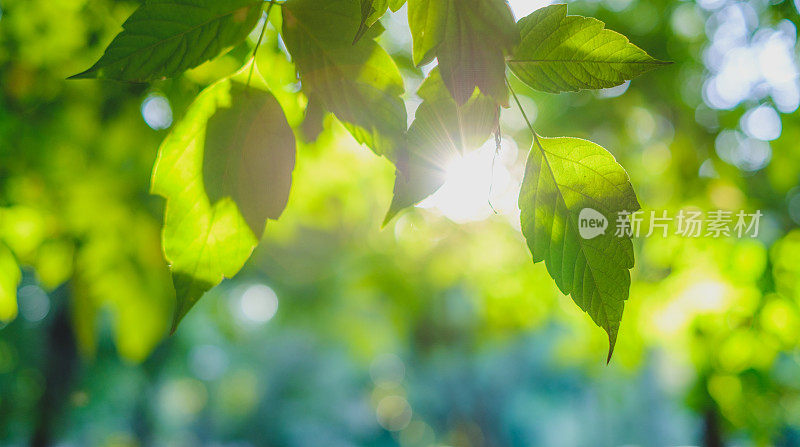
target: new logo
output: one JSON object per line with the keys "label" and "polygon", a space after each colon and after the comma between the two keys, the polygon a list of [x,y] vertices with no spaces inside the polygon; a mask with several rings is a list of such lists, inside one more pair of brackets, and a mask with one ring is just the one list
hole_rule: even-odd
{"label": "new logo", "polygon": [[608,226],[608,220],[603,214],[591,208],[583,208],[579,214],[579,234],[584,239],[592,239],[605,233]]}

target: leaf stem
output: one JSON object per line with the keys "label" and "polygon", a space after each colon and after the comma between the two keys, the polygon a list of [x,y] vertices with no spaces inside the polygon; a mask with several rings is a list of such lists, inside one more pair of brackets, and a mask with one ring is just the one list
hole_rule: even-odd
{"label": "leaf stem", "polygon": [[267,26],[269,22],[269,18],[272,7],[277,3],[275,0],[270,0],[269,5],[266,11],[264,22],[258,40],[251,56],[252,64],[250,68],[246,85],[246,91],[249,91],[250,84],[255,67],[256,63],[256,58],[257,52],[263,40]]}
{"label": "leaf stem", "polygon": [[533,127],[530,120],[525,112],[517,95],[506,76],[505,81],[514,99],[516,104],[520,111],[528,127],[532,133],[535,141],[541,148],[541,144],[539,142],[539,137],[537,133]]}
{"label": "leaf stem", "polygon": [[492,203],[492,199],[494,176],[496,161],[498,157],[501,150],[501,137],[499,121],[499,113],[498,115],[498,122],[497,127],[495,130],[494,139],[495,137],[495,149],[492,160],[490,175],[489,189],[488,196],[488,204],[494,214],[497,215],[499,214]]}

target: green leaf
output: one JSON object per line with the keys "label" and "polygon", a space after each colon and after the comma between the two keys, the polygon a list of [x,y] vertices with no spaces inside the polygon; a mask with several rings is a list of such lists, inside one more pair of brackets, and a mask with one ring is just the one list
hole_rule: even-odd
{"label": "green leaf", "polygon": [[17,288],[21,280],[21,271],[14,256],[8,248],[2,243],[0,243],[0,322],[6,323],[14,319],[17,314]]}
{"label": "green leaf", "polygon": [[413,40],[413,60],[416,65],[425,65],[438,56],[443,78],[449,90],[458,103],[462,104],[471,98],[477,86],[483,94],[493,97],[504,104],[508,101],[504,80],[505,70],[505,55],[510,54],[520,39],[511,10],[505,0],[409,0],[409,23]]}
{"label": "green leaf", "polygon": [[389,6],[389,0],[361,0],[361,13],[362,15],[361,22],[353,42],[357,43],[363,36],[386,12]]}
{"label": "green leaf", "polygon": [[[573,138],[537,138],[529,155],[519,200],[522,230],[535,262],[545,261],[548,272],[564,294],[570,294],[577,305],[591,316],[595,323],[607,332],[610,344],[608,358],[612,355],[630,285],[630,270],[634,264],[633,246],[629,236],[616,236],[617,214],[623,211],[634,212],[640,207],[626,172],[605,149],[589,141]],[[579,230],[581,211],[589,207],[607,218],[608,227],[604,233],[592,238],[593,234],[585,234],[586,238],[582,237]]]}
{"label": "green leaf", "polygon": [[[183,317],[206,291],[239,271],[257,244],[260,233],[254,233],[239,206],[257,229],[264,227],[255,220],[277,215],[285,200],[285,187],[289,160],[290,141],[285,129],[287,125],[272,96],[267,93],[251,90],[249,98],[242,99],[242,91],[229,79],[224,79],[201,92],[183,119],[167,137],[160,148],[152,179],[152,192],[167,198],[163,236],[164,253],[170,264],[178,303],[173,324],[173,331]],[[210,150],[212,157],[246,176],[229,184],[220,184],[218,179],[204,179],[204,173],[220,172],[204,163],[205,142],[219,146]],[[238,154],[266,170],[260,175],[276,177],[263,180],[255,177],[256,171],[231,162]],[[275,167],[266,167],[265,154],[277,155],[278,161]],[[243,134],[225,143],[224,136],[230,131]],[[274,197],[263,200],[254,197],[260,192]],[[224,130],[219,127],[226,124],[240,128]],[[275,190],[263,190],[270,185],[278,185]],[[274,141],[257,141],[268,137],[275,137]],[[216,198],[210,199],[206,186]],[[270,129],[255,129],[257,124]],[[226,149],[232,154],[219,154]],[[241,200],[240,206],[233,200]]]}
{"label": "green leaf", "polygon": [[212,204],[225,197],[232,198],[255,235],[262,236],[267,219],[278,220],[288,201],[295,161],[296,145],[294,135],[278,102],[270,93],[259,90],[248,90],[240,84],[234,83],[231,89],[232,107],[219,109],[208,121],[203,162],[203,176],[206,192]]}
{"label": "green leaf", "polygon": [[303,87],[309,97],[319,101],[342,122],[359,143],[365,144],[379,155],[384,155],[392,159],[403,145],[407,122],[405,105],[401,98],[404,91],[403,81],[398,68],[392,59],[372,38],[383,29],[377,23],[366,36],[353,45],[352,38],[361,23],[361,8],[359,0],[332,0],[321,2],[314,0],[289,0],[283,6],[283,37],[298,69]]}
{"label": "green leaf", "polygon": [[303,141],[310,144],[316,142],[319,137],[324,130],[324,121],[327,113],[322,104],[313,98],[309,98],[305,111],[305,115],[300,128]]}
{"label": "green leaf", "polygon": [[604,23],[594,18],[578,16],[567,16],[567,6],[562,4],[545,7],[520,20],[518,24],[522,39],[509,62],[510,68],[521,81],[538,90],[554,93],[587,89],[610,88],[668,63],[654,59],[629,41],[625,36],[604,28]]}
{"label": "green leaf", "polygon": [[505,106],[509,100],[505,82],[505,56],[511,53],[520,39],[511,10],[506,0],[437,0],[450,2],[446,15],[443,39],[437,51],[439,66],[443,80],[457,103],[463,104],[471,98],[476,88],[486,95],[492,97]]}
{"label": "green leaf", "polygon": [[413,41],[413,61],[415,65],[420,66],[431,62],[435,57],[435,51],[443,40],[450,0],[408,0],[408,19]]}
{"label": "green leaf", "polygon": [[498,127],[499,109],[494,100],[476,92],[466,104],[460,106],[453,100],[443,82],[438,69],[434,69],[419,89],[418,96],[424,100],[417,110],[414,121],[408,131],[408,145],[398,163],[393,201],[386,218],[386,223],[403,209],[419,202],[435,192],[445,181],[446,168],[455,160],[465,152],[480,147]]}
{"label": "green leaf", "polygon": [[174,76],[211,59],[244,40],[254,27],[260,17],[263,2],[252,0],[148,0],[141,5],[123,25],[123,30],[111,43],[99,61],[89,69],[71,78],[105,78],[125,81],[144,82]]}

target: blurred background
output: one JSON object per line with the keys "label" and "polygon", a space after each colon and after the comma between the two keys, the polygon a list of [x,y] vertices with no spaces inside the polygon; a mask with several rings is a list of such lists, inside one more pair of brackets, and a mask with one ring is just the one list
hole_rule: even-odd
{"label": "blurred background", "polygon": [[[22,267],[17,304],[7,286],[0,295],[0,445],[119,446],[669,446],[677,445],[800,446],[800,132],[797,27],[799,1],[783,0],[581,0],[570,3],[570,13],[597,16],[655,57],[676,63],[611,90],[554,95],[535,92],[514,83],[539,134],[588,138],[609,149],[629,172],[644,209],[676,212],[683,208],[763,211],[758,238],[642,238],[635,241],[637,264],[614,358],[606,367],[607,336],[567,297],[561,296],[542,264],[533,265],[519,229],[516,198],[531,137],[517,109],[504,111],[502,150],[495,156],[493,143],[455,162],[441,191],[381,230],[381,221],[391,199],[394,168],[355,143],[334,119],[313,112],[304,118],[305,101],[275,29],[280,15],[274,13],[258,57],[258,66],[306,143],[300,144],[290,203],[280,221],[269,223],[264,241],[242,272],[205,295],[172,337],[166,336],[175,299],[159,245],[163,200],[148,194],[150,172],[160,142],[203,86],[243,66],[257,36],[225,56],[172,80],[146,85],[64,80],[94,63],[138,2],[106,0],[0,0],[0,248],[0,283],[13,283],[17,263]],[[387,32],[379,40],[393,54],[408,81],[407,103],[411,117],[420,100],[413,94],[429,68],[413,68],[405,8],[383,19]],[[517,18],[549,3],[536,0],[513,0]]]}

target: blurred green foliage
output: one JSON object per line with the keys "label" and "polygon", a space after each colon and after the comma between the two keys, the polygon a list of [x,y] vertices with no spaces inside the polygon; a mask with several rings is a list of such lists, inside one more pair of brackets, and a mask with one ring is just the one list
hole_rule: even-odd
{"label": "blurred green foliage", "polygon": [[[379,228],[391,199],[394,168],[357,144],[331,116],[323,116],[324,131],[300,145],[289,206],[279,221],[268,223],[264,240],[242,273],[211,291],[173,337],[166,337],[175,303],[159,237],[164,200],[149,194],[150,175],[159,144],[201,89],[244,65],[257,36],[225,56],[174,79],[146,85],[64,80],[94,62],[138,3],[106,0],[0,0],[0,318],[8,322],[0,331],[0,444],[79,445],[674,445],[678,444],[797,445],[800,441],[800,229],[800,156],[795,146],[800,136],[800,116],[790,106],[792,89],[764,95],[764,73],[737,102],[728,89],[717,93],[708,82],[725,82],[723,55],[755,44],[757,36],[780,31],[787,39],[796,90],[796,6],[788,1],[577,1],[569,11],[599,18],[657,58],[677,62],[612,92],[552,95],[534,92],[511,79],[541,135],[586,137],[610,150],[627,169],[644,210],[763,210],[758,239],[655,237],[636,239],[637,264],[613,363],[604,366],[605,335],[555,287],[542,264],[532,265],[518,226],[518,213],[499,191],[479,191],[454,211],[434,204],[409,211],[383,230]],[[304,120],[305,98],[297,94],[294,71],[275,33],[280,21],[275,13],[256,62],[293,128],[314,129],[316,123]],[[531,137],[517,111],[508,109],[503,118],[504,149],[495,161],[511,189],[521,176]],[[414,68],[404,9],[383,19],[388,31],[378,39],[404,71],[408,103],[424,75]],[[761,104],[781,111],[779,137],[768,142],[751,138],[747,116]],[[19,316],[6,286],[18,279]],[[740,151],[731,156],[725,142],[733,135]],[[752,64],[770,66],[753,54]],[[717,52],[725,37],[733,42]],[[781,55],[767,52],[768,63]]]}

